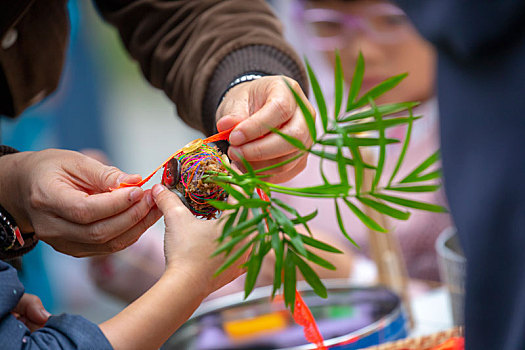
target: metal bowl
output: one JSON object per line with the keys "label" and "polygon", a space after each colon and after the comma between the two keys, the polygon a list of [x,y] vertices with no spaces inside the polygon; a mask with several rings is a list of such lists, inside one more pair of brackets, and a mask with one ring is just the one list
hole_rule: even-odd
{"label": "metal bowl", "polygon": [[[291,350],[314,349],[314,345],[305,340],[302,327],[296,324],[288,311],[284,309],[282,300],[270,300],[271,286],[256,288],[247,299],[243,301],[243,293],[233,294],[204,303],[195,313],[163,346],[162,350],[205,350],[232,349],[239,350],[272,349]],[[333,349],[358,349],[404,338],[407,334],[407,318],[398,296],[388,289],[379,286],[369,287],[361,287],[349,286],[347,282],[329,280],[324,282],[329,292],[327,300],[320,298],[304,284],[298,285],[303,297],[312,312],[325,341],[325,345]]]}

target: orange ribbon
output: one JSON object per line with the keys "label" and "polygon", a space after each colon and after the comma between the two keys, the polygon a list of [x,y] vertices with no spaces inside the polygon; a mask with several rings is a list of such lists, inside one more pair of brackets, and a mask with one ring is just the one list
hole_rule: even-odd
{"label": "orange ribbon", "polygon": [[[116,189],[128,187],[133,187],[137,186],[140,187],[152,178],[156,173],[159,170],[163,167],[174,157],[185,148],[199,140],[198,139],[191,142],[171,155],[160,165],[149,175],[141,181],[137,183],[120,183]],[[228,140],[230,134],[234,127],[229,129],[213,135],[203,140],[202,139],[202,144],[206,144],[222,140]]]}

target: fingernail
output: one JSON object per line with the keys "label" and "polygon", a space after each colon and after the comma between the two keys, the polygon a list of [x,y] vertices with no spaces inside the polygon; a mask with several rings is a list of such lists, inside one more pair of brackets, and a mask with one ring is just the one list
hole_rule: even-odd
{"label": "fingernail", "polygon": [[238,130],[235,130],[230,134],[229,141],[232,145],[239,145],[244,143],[246,139],[244,133]]}
{"label": "fingernail", "polygon": [[243,156],[243,154],[240,148],[232,147],[230,147],[228,153],[231,159],[237,161],[241,161],[241,159]]}
{"label": "fingernail", "polygon": [[144,192],[143,191],[143,190],[137,187],[132,190],[129,196],[131,202],[135,202],[142,198]]}
{"label": "fingernail", "polygon": [[43,309],[41,309],[40,312],[41,315],[47,320],[51,315],[47,310]]}
{"label": "fingernail", "polygon": [[152,193],[155,198],[163,191],[166,189],[163,185],[159,184],[156,184],[152,189]]}
{"label": "fingernail", "polygon": [[146,196],[146,200],[149,207],[153,207],[155,203],[153,198],[152,195],[151,191],[149,191],[144,195]]}

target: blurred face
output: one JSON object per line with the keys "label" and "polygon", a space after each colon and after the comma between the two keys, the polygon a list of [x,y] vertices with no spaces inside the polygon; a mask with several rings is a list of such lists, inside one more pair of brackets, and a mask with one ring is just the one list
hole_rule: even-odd
{"label": "blurred face", "polygon": [[388,77],[406,72],[410,74],[394,89],[386,94],[377,102],[423,101],[433,96],[434,80],[435,55],[431,46],[420,37],[401,10],[388,2],[369,0],[346,1],[334,0],[325,1],[307,1],[303,19],[308,28],[312,46],[319,50],[334,64],[334,49],[339,49],[343,67],[346,83],[350,84],[359,50],[363,54],[365,62],[365,74],[363,82],[362,91],[366,91]]}

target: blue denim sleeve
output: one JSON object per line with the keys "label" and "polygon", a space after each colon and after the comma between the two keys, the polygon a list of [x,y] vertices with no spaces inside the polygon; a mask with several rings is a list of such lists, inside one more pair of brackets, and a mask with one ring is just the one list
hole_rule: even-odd
{"label": "blue denim sleeve", "polygon": [[16,270],[4,262],[0,260],[0,349],[5,350],[31,350],[50,349],[65,350],[74,349],[97,350],[109,350],[113,348],[97,325],[80,316],[64,314],[50,317],[46,325],[37,331],[32,332],[21,322],[16,319],[10,312],[17,304],[24,292],[24,288],[18,279]]}

